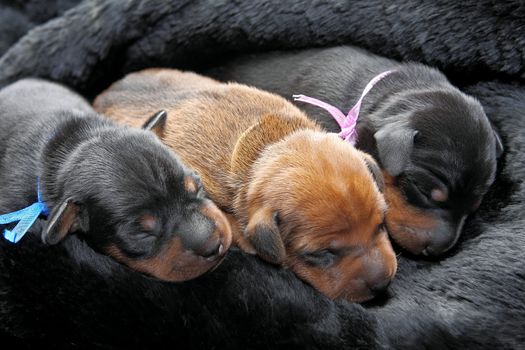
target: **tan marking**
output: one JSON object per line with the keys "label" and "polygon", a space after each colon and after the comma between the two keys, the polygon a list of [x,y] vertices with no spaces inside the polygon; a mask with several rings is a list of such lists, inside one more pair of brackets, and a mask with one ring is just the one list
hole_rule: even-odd
{"label": "tan marking", "polygon": [[389,206],[387,213],[387,224],[389,233],[394,240],[401,246],[414,254],[420,254],[423,249],[427,246],[430,239],[430,235],[437,225],[437,218],[429,214],[424,213],[422,210],[407,203],[404,197],[399,190],[395,182],[395,178],[383,171],[385,179],[385,197]]}
{"label": "tan marking", "polygon": [[198,191],[198,187],[194,179],[190,176],[186,176],[184,179],[184,186],[186,190],[187,191],[191,193],[195,193]]}
{"label": "tan marking", "polygon": [[437,202],[444,202],[448,200],[448,192],[447,190],[438,189],[436,188],[431,191],[431,199]]}
{"label": "tan marking", "polygon": [[157,224],[157,219],[153,215],[147,214],[145,215],[143,215],[140,221],[141,226],[145,231],[149,232],[154,230]]}
{"label": "tan marking", "polygon": [[190,252],[184,250],[178,237],[174,237],[171,241],[167,243],[162,251],[158,254],[150,258],[144,259],[133,259],[127,256],[114,244],[110,245],[106,250],[107,254],[132,269],[154,277],[160,280],[174,282],[184,281],[193,279],[203,274],[216,266],[223,259],[210,260],[197,256]]}
{"label": "tan marking", "polygon": [[228,219],[224,212],[222,212],[210,199],[202,206],[201,211],[204,216],[208,217],[215,224],[216,228],[214,232],[214,236],[221,236],[222,240],[223,247],[225,251],[228,250],[232,242],[232,228]]}

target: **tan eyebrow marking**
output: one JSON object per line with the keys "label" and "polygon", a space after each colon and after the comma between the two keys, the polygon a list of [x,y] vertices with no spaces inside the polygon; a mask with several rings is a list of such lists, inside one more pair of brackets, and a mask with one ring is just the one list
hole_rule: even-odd
{"label": "tan eyebrow marking", "polygon": [[448,191],[439,189],[436,188],[431,191],[431,197],[434,201],[441,202],[445,202],[448,198]]}
{"label": "tan eyebrow marking", "polygon": [[187,191],[192,193],[196,193],[198,189],[198,187],[194,179],[190,176],[186,176],[184,179],[184,186]]}

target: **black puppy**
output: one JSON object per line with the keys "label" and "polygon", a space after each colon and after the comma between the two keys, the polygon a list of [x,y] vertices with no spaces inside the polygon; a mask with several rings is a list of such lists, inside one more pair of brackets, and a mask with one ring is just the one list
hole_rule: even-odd
{"label": "black puppy", "polygon": [[[479,102],[451,85],[443,74],[432,68],[416,63],[403,64],[348,46],[325,49],[313,49],[296,52],[277,52],[244,57],[207,73],[224,81],[231,80],[248,84],[277,93],[291,99],[293,94],[304,94],[331,104],[346,112],[356,103],[368,82],[385,71],[393,71],[377,82],[363,99],[357,126],[357,147],[373,155],[381,164],[386,176],[386,198],[390,208],[387,215],[388,230],[397,243],[412,253],[436,256],[446,252],[456,243],[467,215],[477,208],[495,177],[497,158],[502,152],[502,143],[492,128]],[[295,103],[330,131],[340,131],[338,124],[324,109],[301,102]]]}
{"label": "black puppy", "polygon": [[165,281],[181,281],[194,278],[213,268],[222,260],[231,242],[231,229],[225,216],[206,196],[196,175],[182,165],[172,152],[165,147],[150,130],[161,134],[167,113],[161,112],[151,117],[142,130],[119,126],[94,112],[86,101],[71,91],[56,84],[27,78],[0,90],[0,215],[22,209],[37,201],[48,206],[49,216],[42,231],[42,241],[51,244],[58,243],[70,233],[78,233],[69,237],[80,243],[67,245],[72,249],[77,249],[82,241],[96,251],[107,255],[135,270]]}

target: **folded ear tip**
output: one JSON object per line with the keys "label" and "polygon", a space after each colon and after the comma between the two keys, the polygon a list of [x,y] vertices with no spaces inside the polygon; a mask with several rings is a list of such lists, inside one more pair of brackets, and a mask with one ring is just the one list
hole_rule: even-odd
{"label": "folded ear tip", "polygon": [[167,113],[165,110],[161,110],[157,112],[150,118],[153,124],[155,124],[164,123],[166,119],[167,115]]}
{"label": "folded ear tip", "polygon": [[497,158],[498,158],[503,154],[504,150],[503,142],[502,142],[501,138],[496,130],[493,129],[493,132],[495,140],[496,154]]}
{"label": "folded ear tip", "polygon": [[167,112],[164,110],[160,110],[151,116],[144,124],[142,128],[145,130],[149,130],[155,132],[158,136],[162,136],[163,131],[165,127],[167,119]]}
{"label": "folded ear tip", "polygon": [[45,232],[47,233],[43,233],[41,238],[43,243],[49,245],[55,245],[60,242],[60,239],[54,238],[53,237],[49,232]]}
{"label": "folded ear tip", "polygon": [[80,207],[75,202],[72,198],[68,198],[62,202],[59,207],[54,209],[48,219],[47,225],[42,232],[41,239],[45,244],[54,245],[60,242],[63,238],[77,227],[78,225],[80,211]]}
{"label": "folded ear tip", "polygon": [[279,265],[283,263],[286,255],[284,244],[279,233],[275,228],[262,224],[258,224],[252,233],[248,235],[249,242],[250,242],[256,251],[258,256],[268,262]]}

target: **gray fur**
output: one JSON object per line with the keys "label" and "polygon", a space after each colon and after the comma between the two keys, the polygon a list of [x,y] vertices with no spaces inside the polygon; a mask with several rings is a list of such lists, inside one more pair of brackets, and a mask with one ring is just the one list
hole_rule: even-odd
{"label": "gray fur", "polygon": [[[201,63],[213,65],[226,54],[344,44],[353,44],[394,59],[420,62],[435,66],[481,101],[488,116],[500,132],[505,149],[496,180],[478,212],[467,220],[464,234],[442,262],[431,262],[401,255],[397,275],[390,288],[389,299],[367,307],[327,300],[286,271],[281,271],[236,252],[212,274],[188,284],[153,283],[125,270],[105,278],[91,253],[78,264],[59,252],[62,246],[44,247],[36,244],[16,250],[1,245],[0,264],[0,336],[12,334],[7,340],[23,341],[26,348],[37,348],[47,344],[64,348],[170,348],[186,343],[197,349],[225,348],[252,349],[373,349],[522,349],[525,342],[523,327],[525,320],[525,234],[523,217],[525,202],[525,157],[524,120],[525,100],[525,8],[522,1],[459,1],[455,0],[387,2],[383,1],[273,0],[233,1],[200,0],[171,2],[163,0],[88,0],[65,14],[32,30],[0,59],[0,86],[31,75],[51,78],[94,95],[129,71],[156,66],[198,69]],[[372,322],[375,314],[381,322]]]}

